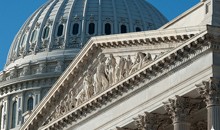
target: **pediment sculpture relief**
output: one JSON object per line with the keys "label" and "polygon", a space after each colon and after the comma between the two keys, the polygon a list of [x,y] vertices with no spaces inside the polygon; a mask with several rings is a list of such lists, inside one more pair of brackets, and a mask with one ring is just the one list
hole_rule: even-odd
{"label": "pediment sculpture relief", "polygon": [[55,119],[76,107],[79,106],[86,101],[87,101],[94,96],[107,89],[130,75],[134,73],[146,65],[150,63],[153,59],[151,54],[149,53],[138,52],[133,58],[132,62],[132,58],[129,54],[125,57],[120,56],[114,57],[111,53],[108,58],[103,54],[99,55],[96,65],[93,69],[89,68],[85,73],[82,83],[80,91],[76,92],[73,90],[68,93],[64,100],[62,100],[54,112],[54,114],[50,117],[50,121],[51,120]]}

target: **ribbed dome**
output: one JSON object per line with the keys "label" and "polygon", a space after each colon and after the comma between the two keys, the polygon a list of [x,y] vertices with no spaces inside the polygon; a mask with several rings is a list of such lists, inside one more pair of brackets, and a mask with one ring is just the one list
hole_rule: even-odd
{"label": "ribbed dome", "polygon": [[7,61],[6,65],[6,69],[7,69],[24,64],[28,64],[34,61],[38,62],[43,60],[47,60],[59,58],[60,59],[68,57],[74,57],[90,37],[100,35],[104,35],[122,33],[139,31],[146,30],[156,29],[158,28],[167,22],[166,18],[156,9],[152,5],[148,3],[144,0],[49,0],[46,4],[39,8],[25,23],[16,36],[12,44],[9,52]]}

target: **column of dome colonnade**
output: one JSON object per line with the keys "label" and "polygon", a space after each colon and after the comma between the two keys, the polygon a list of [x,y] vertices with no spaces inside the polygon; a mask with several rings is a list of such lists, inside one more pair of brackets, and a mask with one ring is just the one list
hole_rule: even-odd
{"label": "column of dome colonnade", "polygon": [[208,126],[208,130],[210,130],[214,128],[216,130],[220,130],[220,97],[220,80],[216,78],[210,78],[210,80],[208,81],[204,81],[200,84],[196,85],[198,91],[205,100],[207,109],[207,116]]}

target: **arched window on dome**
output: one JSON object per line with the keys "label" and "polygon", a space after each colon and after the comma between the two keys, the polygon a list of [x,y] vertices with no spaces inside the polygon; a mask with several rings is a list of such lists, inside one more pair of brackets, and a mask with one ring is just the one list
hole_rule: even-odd
{"label": "arched window on dome", "polygon": [[105,33],[106,35],[110,35],[111,33],[111,24],[110,23],[106,23],[105,26]]}
{"label": "arched window on dome", "polygon": [[121,33],[127,33],[127,26],[125,25],[121,25]]}
{"label": "arched window on dome", "polygon": [[12,115],[11,124],[11,128],[15,128],[16,124],[17,112],[17,101],[14,101],[12,105]]}
{"label": "arched window on dome", "polygon": [[64,25],[62,24],[61,23],[58,27],[57,34],[58,37],[62,36],[63,34]]}
{"label": "arched window on dome", "polygon": [[136,32],[139,32],[143,30],[139,27],[137,27],[135,28]]}
{"label": "arched window on dome", "polygon": [[33,97],[29,97],[28,101],[27,102],[27,110],[30,111],[33,109]]}
{"label": "arched window on dome", "polygon": [[95,23],[91,23],[90,22],[89,27],[88,33],[91,35],[93,35],[95,32]]}
{"label": "arched window on dome", "polygon": [[47,25],[44,29],[42,37],[44,39],[48,38],[50,30],[50,29]]}
{"label": "arched window on dome", "polygon": [[73,35],[77,35],[79,32],[79,23],[74,23],[72,29],[72,33]]}
{"label": "arched window on dome", "polygon": [[37,31],[38,30],[34,30],[31,35],[31,39],[30,40],[32,43],[36,41]]}

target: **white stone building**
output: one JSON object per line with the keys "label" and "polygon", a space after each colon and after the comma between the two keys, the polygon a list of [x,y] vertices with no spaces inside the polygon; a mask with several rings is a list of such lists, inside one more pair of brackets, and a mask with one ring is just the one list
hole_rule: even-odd
{"label": "white stone building", "polygon": [[143,0],[71,0],[51,0],[36,11],[27,21],[16,36],[9,53],[5,69],[1,74],[0,90],[1,110],[1,130],[15,129],[28,130],[132,130],[210,130],[213,126],[214,130],[220,130],[220,55],[219,51],[220,25],[220,0],[203,0],[180,16],[166,24],[166,19],[153,7]]}

